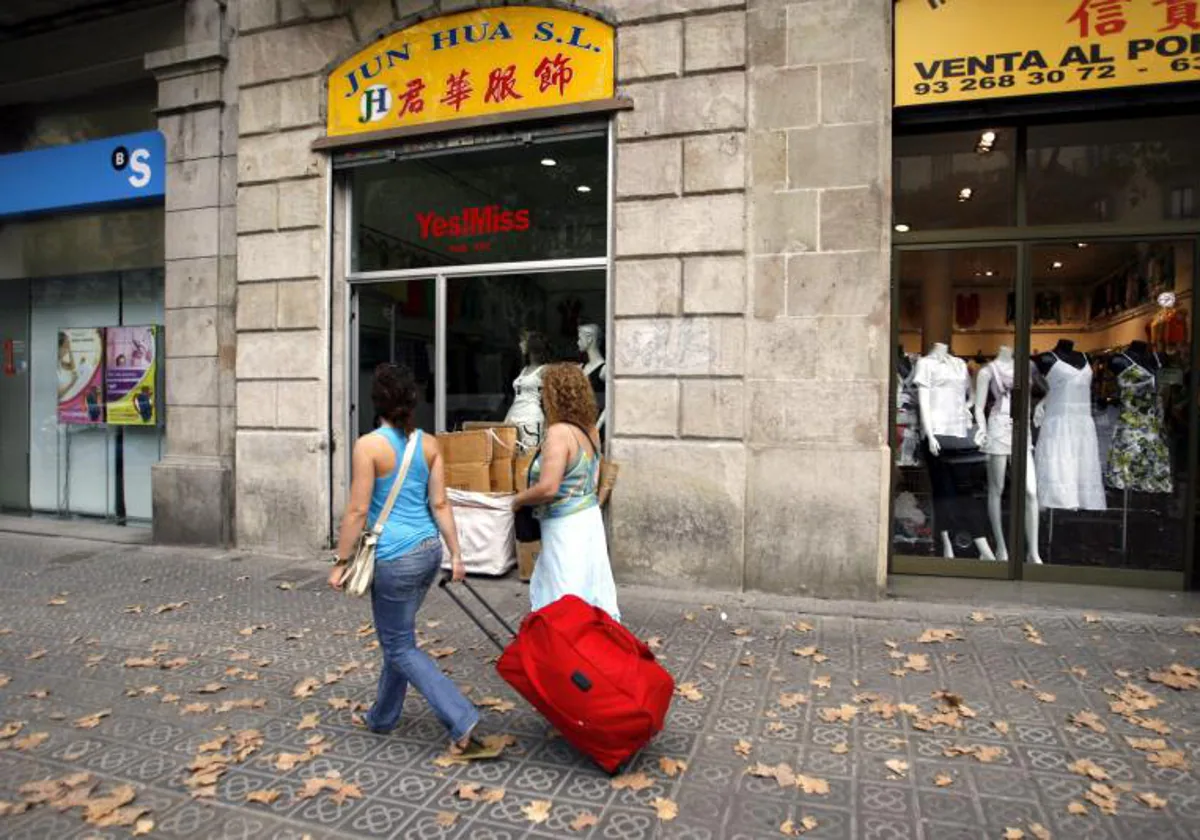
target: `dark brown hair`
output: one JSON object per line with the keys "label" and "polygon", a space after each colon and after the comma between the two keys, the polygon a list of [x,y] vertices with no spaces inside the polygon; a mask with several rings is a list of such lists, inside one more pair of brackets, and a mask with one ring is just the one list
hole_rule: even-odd
{"label": "dark brown hair", "polygon": [[419,400],[419,392],[413,373],[406,365],[393,363],[383,363],[375,367],[371,395],[376,415],[397,429],[407,432],[413,429],[413,416]]}
{"label": "dark brown hair", "polygon": [[544,413],[548,425],[561,422],[574,423],[589,431],[597,423],[598,413],[594,392],[588,379],[576,363],[557,363],[546,367],[542,381],[542,400]]}

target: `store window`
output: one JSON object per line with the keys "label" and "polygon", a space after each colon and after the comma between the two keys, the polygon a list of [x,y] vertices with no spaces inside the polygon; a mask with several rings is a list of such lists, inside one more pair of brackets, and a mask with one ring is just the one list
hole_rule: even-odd
{"label": "store window", "polygon": [[576,139],[511,144],[498,148],[423,155],[354,170],[352,179],[355,233],[352,245],[352,270],[357,273],[447,266],[604,257],[607,247],[607,142],[604,134]]}
{"label": "store window", "polygon": [[1006,226],[1015,222],[1015,130],[995,128],[972,132],[957,132],[896,138],[894,148],[894,218],[899,232]]}
{"label": "store window", "polygon": [[[580,365],[592,384],[599,410],[604,411],[607,396],[608,270],[609,207],[607,134],[592,132],[567,139],[534,135],[501,147],[446,150],[353,167],[345,181],[352,192],[351,271],[357,315],[355,429],[359,435],[375,428],[369,398],[371,375],[379,361],[402,361],[414,370],[424,398],[417,423],[429,431],[458,430],[469,424],[490,423],[516,425],[521,446],[535,448],[542,440],[541,378],[547,363],[566,362]],[[608,417],[601,414],[602,434]]]}

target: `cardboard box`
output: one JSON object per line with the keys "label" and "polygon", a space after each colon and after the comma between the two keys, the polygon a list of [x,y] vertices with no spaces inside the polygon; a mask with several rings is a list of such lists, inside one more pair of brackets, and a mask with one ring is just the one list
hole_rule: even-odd
{"label": "cardboard box", "polygon": [[490,463],[493,457],[493,439],[485,430],[441,434],[436,437],[441,446],[443,456],[447,464],[459,464],[470,465]]}
{"label": "cardboard box", "polygon": [[463,423],[463,431],[484,431],[494,435],[492,442],[493,446],[493,459],[510,458],[517,454],[518,430],[516,426],[482,421],[468,421]]}
{"label": "cardboard box", "polygon": [[514,493],[514,474],[513,470],[514,464],[513,460],[509,458],[494,458],[490,465],[490,490],[494,493]]}
{"label": "cardboard box", "polygon": [[445,480],[448,488],[472,492],[489,493],[491,488],[490,469],[489,463],[468,463],[464,464],[449,463],[445,464]]}
{"label": "cardboard box", "polygon": [[529,468],[535,453],[527,453],[529,454],[519,456],[513,460],[514,489],[517,493],[528,489],[528,478]]}
{"label": "cardboard box", "polygon": [[527,543],[517,542],[518,566],[518,570],[519,576],[522,581],[528,581],[531,579],[538,555],[541,550],[541,542],[535,542]]}

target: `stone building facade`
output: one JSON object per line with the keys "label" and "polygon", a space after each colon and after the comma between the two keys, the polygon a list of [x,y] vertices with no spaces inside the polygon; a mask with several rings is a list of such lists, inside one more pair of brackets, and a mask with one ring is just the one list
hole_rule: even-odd
{"label": "stone building facade", "polygon": [[[891,0],[610,0],[553,5],[597,15],[616,27],[616,94],[630,104],[610,118],[614,135],[610,323],[611,454],[623,467],[609,522],[614,566],[623,581],[781,592],[872,596],[881,592],[886,573],[889,449],[886,428],[890,328]],[[157,124],[167,140],[169,175],[165,211],[166,446],[153,474],[154,534],[160,541],[222,543],[274,551],[315,553],[328,547],[345,494],[347,323],[343,245],[345,195],[326,153],[312,147],[325,133],[325,77],[335,63],[406,21],[496,4],[441,0],[189,0],[181,6],[180,42],[149,52],[144,65],[158,83]]]}

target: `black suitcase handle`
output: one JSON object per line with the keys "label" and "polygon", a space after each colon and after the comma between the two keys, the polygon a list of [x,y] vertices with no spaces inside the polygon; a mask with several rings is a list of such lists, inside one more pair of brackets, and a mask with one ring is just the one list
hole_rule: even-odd
{"label": "black suitcase handle", "polygon": [[[502,652],[506,648],[498,636],[489,629],[470,607],[455,593],[450,585],[453,579],[452,572],[447,571],[439,581],[438,585],[472,620],[496,646]],[[507,622],[501,614],[473,588],[465,578],[461,583],[486,609],[511,636],[516,637],[516,632]]]}

